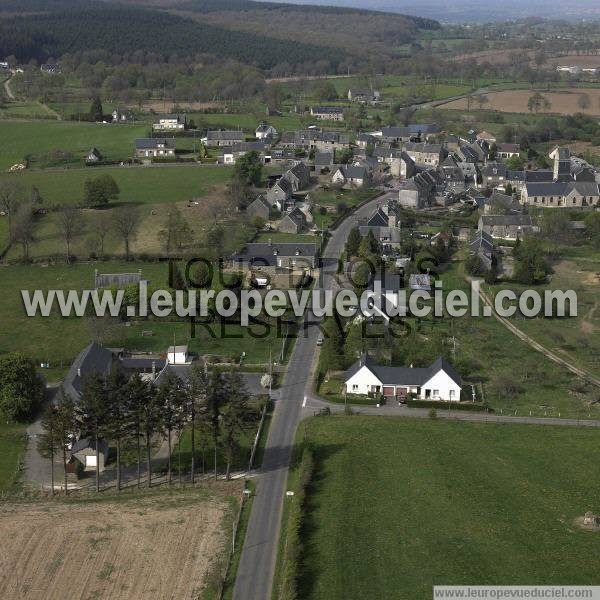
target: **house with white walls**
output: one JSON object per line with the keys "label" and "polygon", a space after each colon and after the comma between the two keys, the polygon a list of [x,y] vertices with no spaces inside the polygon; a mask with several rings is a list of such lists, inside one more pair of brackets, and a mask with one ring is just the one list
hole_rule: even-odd
{"label": "house with white walls", "polygon": [[344,380],[347,394],[366,395],[379,394],[389,399],[393,398],[398,400],[405,399],[411,394],[420,400],[459,402],[461,393],[461,378],[448,361],[442,358],[437,359],[429,368],[396,367],[384,366],[378,364],[368,355],[363,354],[357,362],[345,373]]}

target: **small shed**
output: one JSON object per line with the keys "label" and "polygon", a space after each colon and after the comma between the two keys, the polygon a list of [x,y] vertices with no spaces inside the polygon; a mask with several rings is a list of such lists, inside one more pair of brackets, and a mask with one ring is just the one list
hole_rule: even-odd
{"label": "small shed", "polygon": [[[81,462],[85,471],[96,471],[96,443],[94,438],[85,437],[74,443],[71,449],[71,456]],[[108,445],[107,441],[102,439],[98,441],[98,466],[100,472],[104,471],[108,456]]]}

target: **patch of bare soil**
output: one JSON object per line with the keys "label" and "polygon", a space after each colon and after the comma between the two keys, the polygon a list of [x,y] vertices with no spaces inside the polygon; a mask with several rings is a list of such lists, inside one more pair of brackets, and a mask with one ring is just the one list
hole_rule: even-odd
{"label": "patch of bare soil", "polygon": [[225,551],[226,539],[222,523],[228,510],[228,504],[223,498],[201,499],[193,492],[182,497],[164,494],[116,503],[106,502],[89,502],[66,504],[57,501],[4,505],[0,507],[0,538],[3,542],[0,557],[0,598],[7,600],[59,600],[70,599],[93,600],[191,599],[197,597],[211,571],[211,561]]}
{"label": "patch of bare soil", "polygon": [[[575,87],[559,91],[543,91],[539,92],[551,103],[548,111],[543,111],[552,114],[572,114],[583,111],[579,105],[581,95],[587,96],[589,103],[585,111],[589,114],[598,114],[600,110],[600,89],[594,88],[579,89]],[[508,90],[485,94],[489,101],[484,108],[501,112],[522,113],[529,113],[528,104],[529,98],[536,92],[531,90]],[[439,106],[448,109],[467,110],[467,98],[462,98]],[[476,108],[478,103],[473,103],[471,107]]]}
{"label": "patch of bare soil", "polygon": [[584,524],[584,516],[580,516],[575,518],[573,523],[577,528],[582,529],[587,531],[600,532],[600,527],[596,525],[590,524]]}

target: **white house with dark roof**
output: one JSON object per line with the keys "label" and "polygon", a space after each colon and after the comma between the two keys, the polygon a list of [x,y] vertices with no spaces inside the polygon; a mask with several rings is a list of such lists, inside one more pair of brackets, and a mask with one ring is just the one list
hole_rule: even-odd
{"label": "white house with dark roof", "polygon": [[171,158],[175,156],[176,148],[175,140],[172,138],[144,138],[135,140],[135,155],[139,158]]}
{"label": "white house with dark roof", "polygon": [[369,176],[367,168],[363,166],[346,165],[342,165],[333,173],[332,180],[332,184],[338,184],[343,186],[360,188],[363,187],[369,183]]}
{"label": "white house with dark roof", "polygon": [[255,129],[255,137],[259,140],[267,141],[271,141],[277,137],[278,133],[276,128],[270,125],[262,123]]}
{"label": "white house with dark roof", "polygon": [[161,115],[154,124],[153,122],[153,130],[160,131],[180,132],[185,130],[187,120],[185,116],[175,114]]}
{"label": "white house with dark roof", "polygon": [[366,395],[379,394],[387,398],[403,399],[409,395],[413,395],[422,400],[435,400],[451,402],[459,402],[461,394],[461,378],[448,361],[442,358],[438,359],[428,368],[395,367],[378,365],[369,355],[362,355],[360,359],[347,371],[344,377],[345,387],[348,394]]}
{"label": "white house with dark roof", "polygon": [[313,116],[318,120],[327,120],[331,121],[344,122],[344,112],[343,107],[337,106],[315,106],[311,108],[311,116]]}

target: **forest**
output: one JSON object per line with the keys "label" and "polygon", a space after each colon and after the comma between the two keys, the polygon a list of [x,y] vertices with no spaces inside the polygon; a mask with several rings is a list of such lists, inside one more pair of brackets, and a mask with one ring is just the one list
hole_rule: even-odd
{"label": "forest", "polygon": [[201,53],[210,53],[218,56],[236,59],[267,70],[283,61],[292,64],[321,60],[325,55],[334,70],[344,58],[344,52],[306,44],[275,39],[230,30],[194,21],[160,11],[143,9],[111,6],[110,9],[91,8],[32,15],[5,19],[0,26],[0,56],[14,55],[20,62],[35,59],[41,62],[70,53],[85,50],[109,48],[115,53],[122,54],[138,51],[153,52],[167,57],[178,56],[189,56]]}

